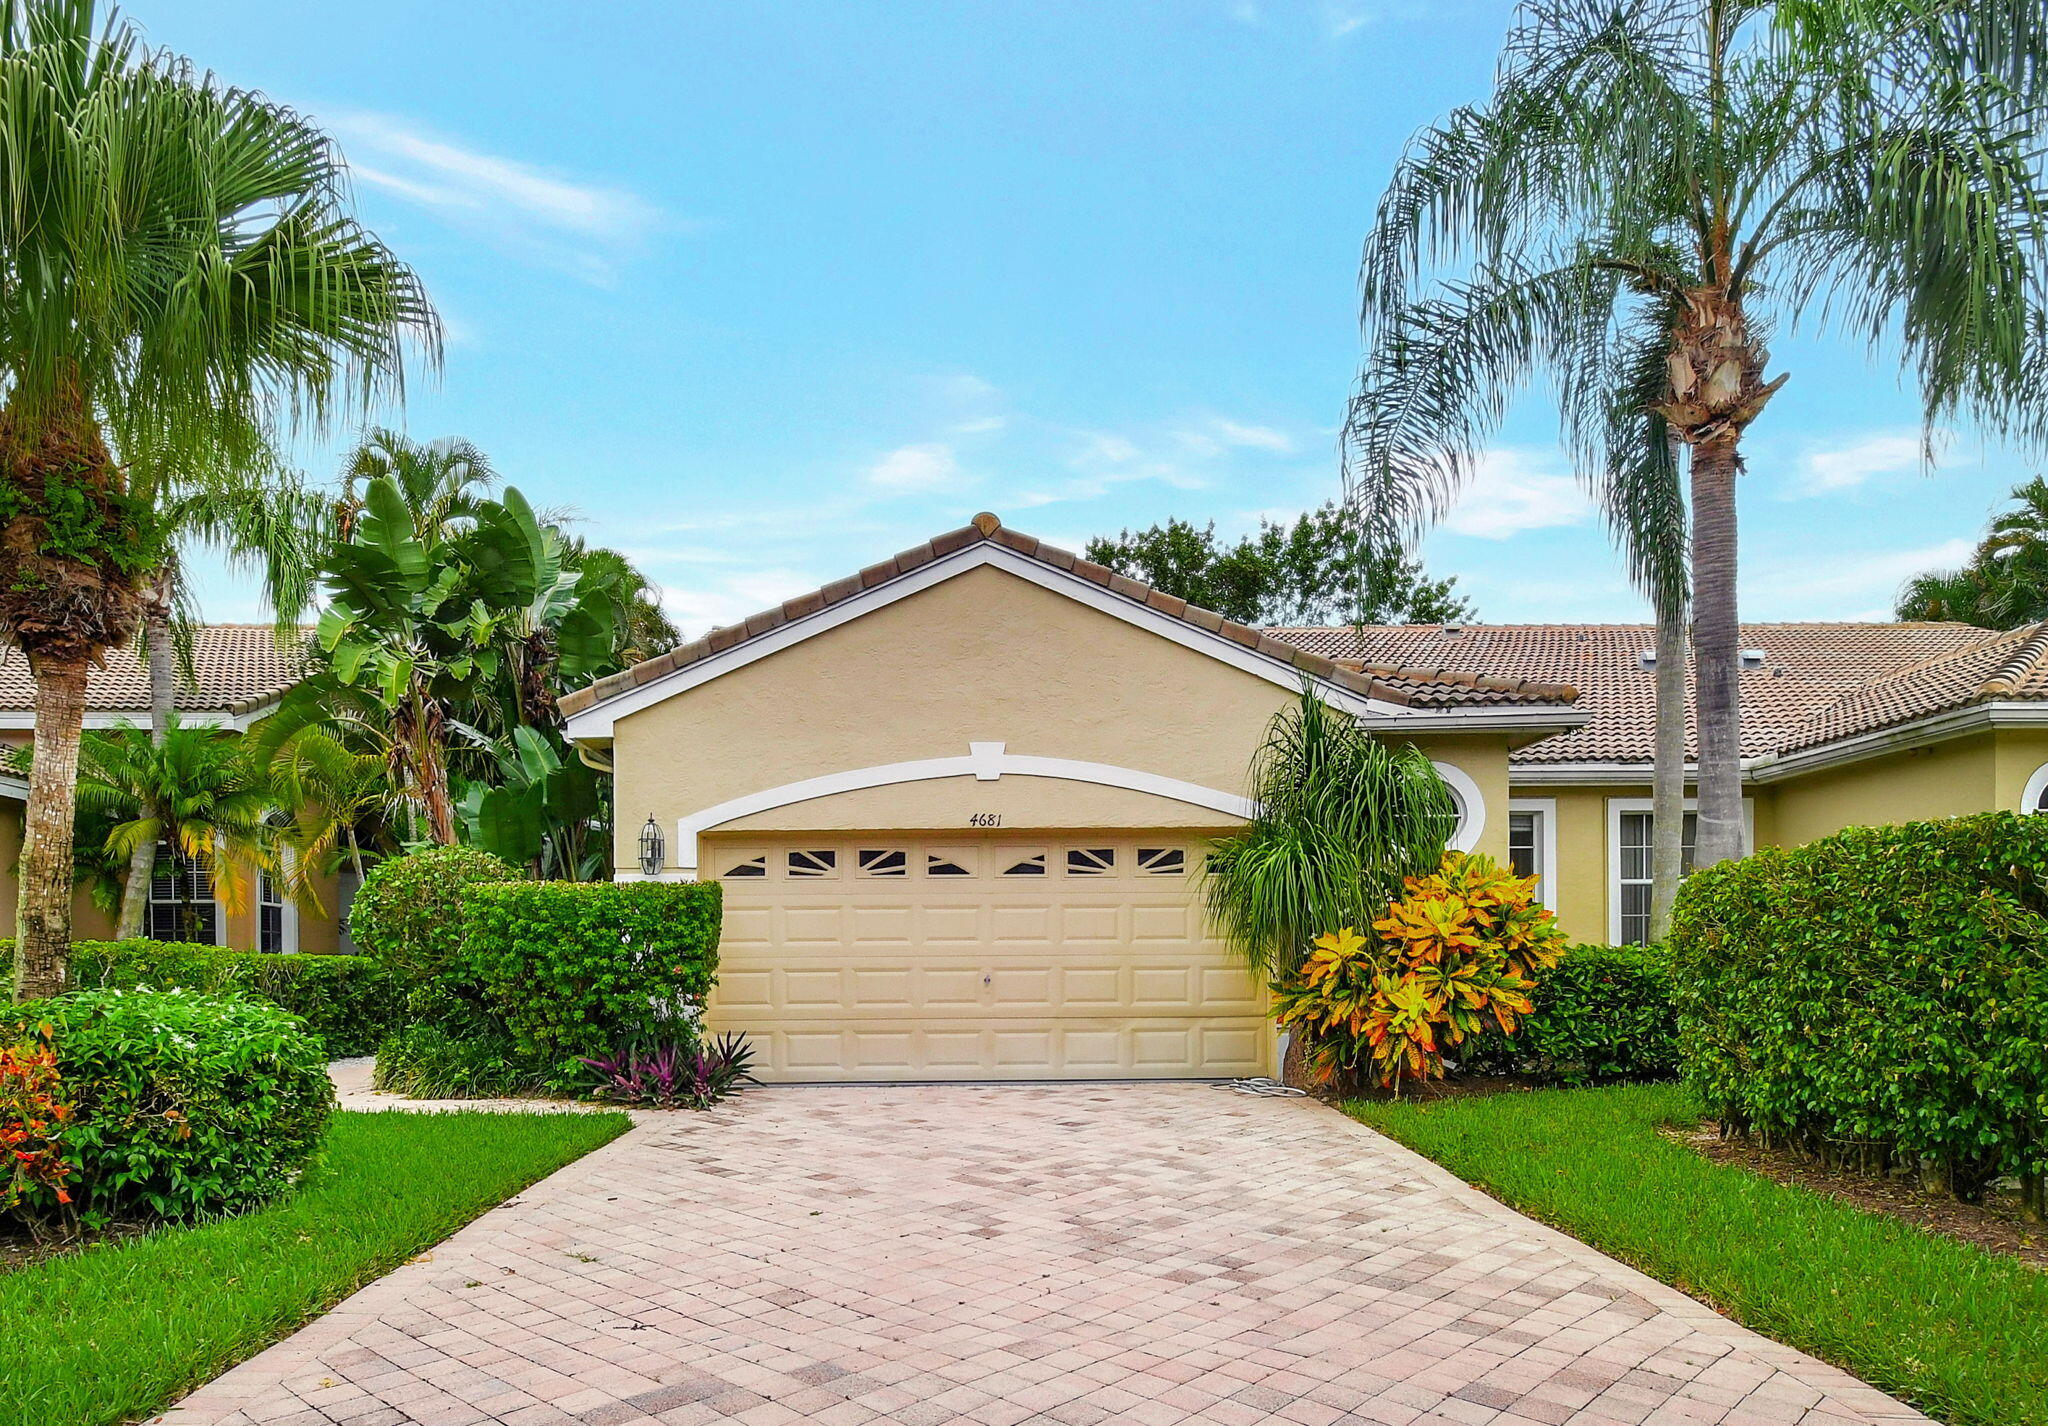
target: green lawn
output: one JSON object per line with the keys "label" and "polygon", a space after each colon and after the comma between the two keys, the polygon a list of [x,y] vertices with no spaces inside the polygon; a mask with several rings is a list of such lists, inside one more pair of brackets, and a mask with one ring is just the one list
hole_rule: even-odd
{"label": "green lawn", "polygon": [[1712,1305],[1763,1334],[1835,1363],[1953,1426],[2048,1426],[2048,1274],[1818,1195],[1711,1162],[1656,1132],[1665,1122],[1690,1123],[1698,1113],[1678,1086],[1650,1085],[1442,1100],[1431,1104],[1353,1102],[1348,1111],[1499,1198]]}
{"label": "green lawn", "polygon": [[107,1426],[144,1417],[290,1331],[531,1183],[617,1136],[630,1122],[618,1114],[338,1113],[322,1165],[298,1193],[246,1215],[96,1248],[0,1276],[0,1426]]}

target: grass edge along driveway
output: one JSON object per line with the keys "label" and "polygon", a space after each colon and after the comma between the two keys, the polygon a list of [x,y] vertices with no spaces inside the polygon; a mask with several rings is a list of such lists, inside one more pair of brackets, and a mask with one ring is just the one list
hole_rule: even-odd
{"label": "grass edge along driveway", "polygon": [[341,1112],[333,1119],[322,1163],[295,1193],[250,1213],[89,1249],[0,1276],[0,1426],[104,1426],[144,1418],[292,1331],[522,1189],[609,1141],[629,1126],[624,1114],[467,1112],[425,1114]]}
{"label": "grass edge along driveway", "polygon": [[2048,1274],[1818,1194],[1710,1161],[1658,1132],[1665,1124],[1695,1125],[1699,1111],[1680,1085],[1656,1084],[1396,1103],[1353,1101],[1346,1111],[1501,1200],[1705,1302],[1756,1331],[1832,1363],[1952,1426],[2048,1426]]}

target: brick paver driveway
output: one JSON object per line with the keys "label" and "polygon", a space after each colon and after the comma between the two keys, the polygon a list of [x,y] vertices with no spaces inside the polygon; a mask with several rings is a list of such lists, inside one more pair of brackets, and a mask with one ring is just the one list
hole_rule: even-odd
{"label": "brick paver driveway", "polygon": [[1199,1085],[781,1089],[755,1092],[715,1114],[653,1117],[188,1399],[169,1422],[278,1426],[498,1423],[686,1426],[698,1422],[937,1423],[1336,1423],[1874,1423],[1925,1419],[1848,1376],[1732,1325],[1702,1306],[1504,1208],[1332,1110],[1303,1100],[1256,1099]]}

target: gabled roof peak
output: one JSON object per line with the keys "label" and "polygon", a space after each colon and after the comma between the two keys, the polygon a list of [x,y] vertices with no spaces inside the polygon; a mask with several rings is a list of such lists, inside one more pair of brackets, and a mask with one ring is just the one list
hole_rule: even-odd
{"label": "gabled roof peak", "polygon": [[1104,589],[1156,613],[1233,642],[1260,655],[1363,698],[1417,709],[1443,709],[1476,704],[1568,705],[1577,695],[1570,686],[1517,680],[1514,687],[1481,687],[1466,674],[1444,680],[1418,670],[1389,670],[1386,675],[1352,666],[1221,616],[1007,526],[992,512],[982,511],[968,523],[842,579],[729,626],[569,694],[558,704],[565,715],[578,714],[754,639],[812,616],[981,543],[995,545]]}

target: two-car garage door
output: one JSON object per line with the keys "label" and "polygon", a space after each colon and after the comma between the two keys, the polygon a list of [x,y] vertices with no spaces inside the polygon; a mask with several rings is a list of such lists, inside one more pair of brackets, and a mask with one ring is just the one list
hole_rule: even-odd
{"label": "two-car garage door", "polygon": [[711,1004],[711,1028],[748,1032],[762,1078],[777,1081],[1225,1077],[1268,1071],[1263,994],[1226,946],[1209,936],[1196,882],[1203,839],[1185,832],[1019,837],[992,835],[931,839],[881,834],[714,841],[707,849],[705,871],[722,879],[727,899],[719,985]]}

